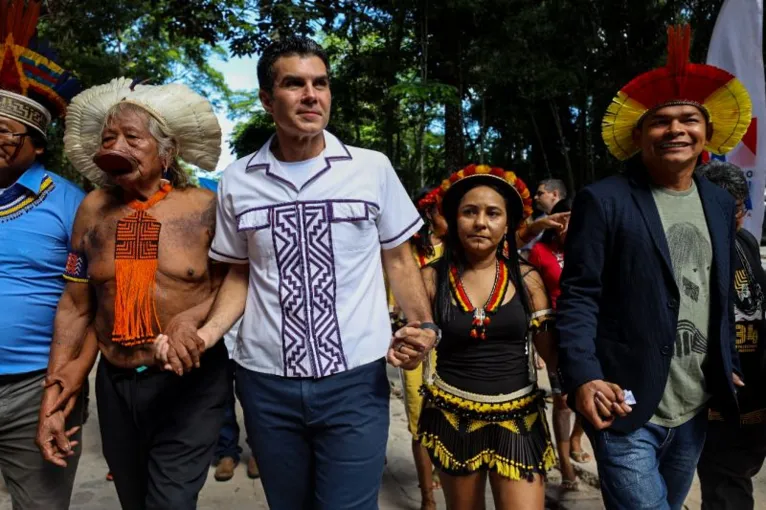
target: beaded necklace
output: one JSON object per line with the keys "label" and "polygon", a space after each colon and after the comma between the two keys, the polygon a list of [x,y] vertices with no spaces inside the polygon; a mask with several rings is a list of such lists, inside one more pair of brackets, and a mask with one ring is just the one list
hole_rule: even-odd
{"label": "beaded necklace", "polygon": [[126,347],[152,343],[155,337],[154,324],[160,325],[154,300],[156,274],[158,266],[158,248],[161,226],[160,222],[147,211],[166,197],[174,189],[169,182],[163,181],[160,189],[145,202],[133,200],[126,205],[135,212],[118,220],[115,243],[115,280],[116,284],[112,341]]}
{"label": "beaded necklace", "polygon": [[496,263],[495,279],[492,290],[484,306],[480,308],[474,306],[464,288],[458,269],[454,264],[450,266],[449,273],[450,287],[453,297],[463,312],[473,312],[472,326],[470,334],[472,338],[486,340],[486,329],[491,321],[490,316],[495,314],[503,300],[509,286],[509,271],[507,265],[498,259]]}

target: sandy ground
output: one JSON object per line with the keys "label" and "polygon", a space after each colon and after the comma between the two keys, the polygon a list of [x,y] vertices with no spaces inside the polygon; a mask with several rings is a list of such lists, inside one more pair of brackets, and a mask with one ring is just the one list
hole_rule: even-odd
{"label": "sandy ground", "polygon": [[[381,510],[419,509],[419,491],[410,449],[410,437],[406,427],[404,408],[398,394],[399,377],[394,370],[390,368],[389,373],[393,388],[391,403],[391,424],[388,448],[388,463],[384,473],[379,501]],[[84,450],[79,466],[72,498],[71,510],[120,510],[113,484],[105,480],[107,467],[102,455],[97,413],[94,399],[91,399],[91,417],[84,430]],[[241,439],[245,457],[236,471],[233,479],[227,482],[216,482],[213,477],[214,469],[210,469],[208,480],[200,495],[198,509],[203,510],[219,510],[223,508],[268,509],[260,481],[247,479],[245,462],[250,449],[244,444],[244,433]],[[567,510],[599,510],[604,508],[598,491],[586,483],[582,483],[580,492],[561,495],[558,484],[560,476],[557,470],[550,472],[547,490],[548,509],[560,508]],[[766,475],[762,472],[755,480],[756,506],[766,505]],[[597,483],[595,463],[582,466],[581,476],[585,482]],[[698,486],[696,480],[687,502],[688,508],[695,510],[700,508]],[[0,510],[11,510],[10,498],[4,488],[0,485]],[[446,508],[442,493],[437,491],[439,508]],[[487,491],[487,509],[492,510],[491,493]],[[541,371],[541,386],[546,386],[545,376]],[[243,429],[241,410],[238,410],[238,418]]]}

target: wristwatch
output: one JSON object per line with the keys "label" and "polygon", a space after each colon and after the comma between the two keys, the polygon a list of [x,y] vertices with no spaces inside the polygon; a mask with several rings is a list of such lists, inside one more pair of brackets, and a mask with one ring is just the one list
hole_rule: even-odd
{"label": "wristwatch", "polygon": [[440,342],[442,338],[442,332],[438,325],[432,322],[422,322],[420,326],[421,329],[429,329],[435,332],[436,336],[436,339],[433,347],[436,348]]}

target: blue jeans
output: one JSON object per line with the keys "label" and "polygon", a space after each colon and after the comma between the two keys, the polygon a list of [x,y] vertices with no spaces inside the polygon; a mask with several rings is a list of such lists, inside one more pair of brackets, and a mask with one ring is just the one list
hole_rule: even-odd
{"label": "blue jeans", "polygon": [[383,473],[389,426],[389,388],[384,359],[342,373],[318,379],[304,378],[290,378],[254,372],[238,366],[236,372],[236,390],[245,414],[245,422],[251,447],[258,463],[269,507],[273,510],[377,510],[379,490]]}
{"label": "blue jeans", "polygon": [[224,457],[230,457],[239,462],[242,449],[239,445],[239,437],[240,431],[236,416],[235,403],[234,382],[236,363],[230,359],[227,366],[228,378],[226,401],[224,409],[224,419],[216,445],[214,456],[214,463],[216,463]]}
{"label": "blue jeans", "polygon": [[610,430],[594,431],[591,425],[583,420],[585,428],[593,445],[599,473],[604,504],[608,510],[635,510],[639,509],[668,510],[681,510],[692,483],[696,467],[704,445],[707,426],[707,409],[679,427],[669,428],[649,423],[631,433],[625,434]]}

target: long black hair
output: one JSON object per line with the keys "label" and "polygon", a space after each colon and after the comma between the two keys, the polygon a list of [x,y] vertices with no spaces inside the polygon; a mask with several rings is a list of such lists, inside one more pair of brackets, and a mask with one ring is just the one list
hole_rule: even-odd
{"label": "long black hair", "polygon": [[[448,227],[447,233],[444,239],[445,247],[443,257],[433,264],[436,271],[436,294],[433,308],[436,321],[442,323],[451,319],[452,297],[449,280],[449,268],[454,264],[460,274],[466,268],[466,259],[464,253],[464,248],[459,238],[457,226],[457,214],[458,206],[444,211]],[[529,300],[521,275],[520,260],[515,244],[515,228],[522,221],[511,212],[516,209],[508,202],[519,199],[514,191],[493,179],[472,178],[471,182],[462,187],[462,195],[454,198],[457,204],[468,191],[479,186],[488,186],[504,197],[508,222],[508,232],[506,236],[510,246],[508,257],[503,257],[503,241],[498,247],[497,257],[507,263],[510,274],[510,278],[522,302],[527,318],[531,315]],[[475,306],[483,306],[485,303],[474,303]]]}
{"label": "long black hair", "polygon": [[[434,205],[424,209],[417,207],[423,221],[423,225],[416,234],[412,237],[411,242],[419,255],[427,259],[432,258],[435,254],[435,250],[431,239],[432,223],[430,212]],[[415,197],[414,201],[416,205],[431,192],[435,188],[433,186],[429,187],[427,186],[419,190]]]}

